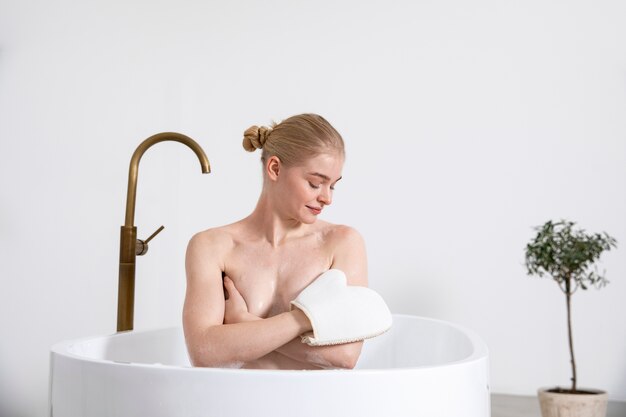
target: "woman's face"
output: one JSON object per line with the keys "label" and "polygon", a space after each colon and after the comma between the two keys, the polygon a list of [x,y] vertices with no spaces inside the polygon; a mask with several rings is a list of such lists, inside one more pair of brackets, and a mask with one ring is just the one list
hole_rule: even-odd
{"label": "woman's face", "polygon": [[324,208],[332,203],[334,185],[341,179],[344,160],[342,154],[330,153],[323,153],[307,160],[301,165],[289,167],[282,166],[276,181],[276,186],[278,205],[285,216],[307,224],[313,224]]}

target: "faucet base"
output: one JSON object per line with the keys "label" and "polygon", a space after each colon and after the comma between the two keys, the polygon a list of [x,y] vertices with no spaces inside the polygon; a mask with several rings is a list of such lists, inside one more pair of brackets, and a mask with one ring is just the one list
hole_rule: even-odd
{"label": "faucet base", "polygon": [[118,304],[117,331],[133,330],[134,308],[135,276],[136,246],[137,227],[122,226],[120,234],[120,257],[119,272],[118,295]]}

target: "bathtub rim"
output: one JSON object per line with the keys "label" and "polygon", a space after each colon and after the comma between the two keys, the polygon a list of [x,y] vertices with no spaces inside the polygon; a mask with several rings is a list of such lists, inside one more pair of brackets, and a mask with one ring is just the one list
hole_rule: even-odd
{"label": "bathtub rim", "polygon": [[392,314],[392,318],[401,317],[431,322],[445,325],[461,332],[469,339],[473,350],[471,354],[462,359],[441,364],[391,368],[374,368],[343,370],[345,369],[297,370],[251,369],[203,367],[167,365],[158,363],[125,362],[106,359],[102,359],[79,355],[70,351],[70,347],[75,344],[108,338],[123,337],[133,333],[139,334],[152,332],[160,330],[177,329],[183,327],[178,325],[172,326],[156,327],[139,330],[129,330],[106,335],[89,336],[63,341],[51,345],[50,350],[51,359],[54,354],[63,357],[93,364],[120,367],[136,367],[167,370],[181,372],[197,372],[238,373],[247,374],[254,373],[258,375],[274,375],[315,374],[340,373],[355,374],[371,374],[395,372],[407,372],[453,366],[459,366],[487,359],[489,352],[486,344],[474,331],[464,326],[444,320],[408,314]]}

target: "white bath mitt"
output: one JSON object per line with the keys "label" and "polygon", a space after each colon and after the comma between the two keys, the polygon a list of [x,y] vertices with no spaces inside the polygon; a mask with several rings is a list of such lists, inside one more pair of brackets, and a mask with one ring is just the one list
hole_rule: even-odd
{"label": "white bath mitt", "polygon": [[301,336],[302,342],[312,346],[331,345],[358,341],[377,336],[388,330],[392,324],[391,314],[386,304],[380,295],[370,288],[359,286],[348,286],[345,274],[340,269],[330,269],[322,274],[301,292],[295,300],[291,301],[291,305],[299,308],[308,316],[314,330]]}

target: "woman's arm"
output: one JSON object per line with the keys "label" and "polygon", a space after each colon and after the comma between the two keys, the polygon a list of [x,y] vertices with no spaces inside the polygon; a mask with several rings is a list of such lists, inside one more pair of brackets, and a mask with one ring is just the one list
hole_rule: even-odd
{"label": "woman's arm", "polygon": [[[368,286],[367,267],[367,260],[365,246],[362,236],[354,229],[346,226],[337,226],[331,241],[334,254],[331,267],[342,270],[346,275],[348,285]],[[326,368],[341,368],[352,369],[356,365],[362,349],[363,341],[329,346],[310,346],[301,342],[300,336],[286,344],[279,347],[276,351],[295,360],[306,362]]]}
{"label": "woman's arm", "polygon": [[[310,346],[302,343],[300,337],[297,337],[288,343],[276,349],[274,352],[281,355],[297,361],[298,362],[311,364],[326,369],[335,369],[339,368],[352,369],[356,365],[356,361],[355,357],[352,353],[354,349],[360,350],[360,342],[331,346]],[[262,320],[264,319],[248,312],[245,301],[231,280],[226,276],[225,283],[229,296],[226,302],[225,313],[225,322],[229,321],[235,323]]]}
{"label": "woman's arm", "polygon": [[277,352],[297,361],[313,364],[325,369],[352,369],[356,366],[361,350],[363,342],[362,341],[336,345],[322,346],[310,346],[301,342],[300,336],[288,343],[276,349]]}
{"label": "woman's arm", "polygon": [[311,330],[310,322],[304,313],[298,309],[261,320],[239,322],[232,324],[224,324],[225,303],[221,272],[223,268],[222,261],[224,252],[231,244],[229,236],[214,230],[195,235],[190,241],[187,249],[186,260],[187,288],[183,311],[183,324],[186,343],[192,365],[209,367],[222,366],[233,366],[260,358],[305,332]]}

